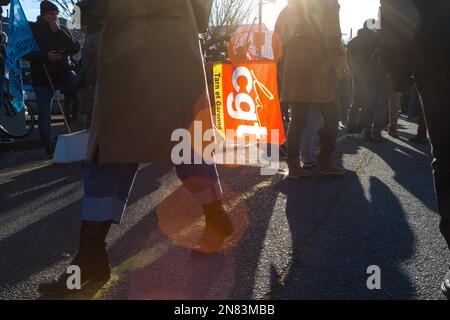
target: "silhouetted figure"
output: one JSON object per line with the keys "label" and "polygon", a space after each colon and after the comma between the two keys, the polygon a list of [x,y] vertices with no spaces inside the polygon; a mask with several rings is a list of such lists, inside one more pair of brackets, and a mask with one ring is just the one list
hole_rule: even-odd
{"label": "silhouetted figure", "polygon": [[[433,150],[434,159],[433,164],[437,201],[441,218],[440,229],[450,248],[450,97],[449,93],[450,79],[450,2],[439,0],[381,0],[381,48],[386,67],[394,79],[394,87],[399,91],[407,90],[415,82],[422,100],[425,117]],[[449,297],[450,287],[450,270],[446,275],[442,284],[442,289]]]}

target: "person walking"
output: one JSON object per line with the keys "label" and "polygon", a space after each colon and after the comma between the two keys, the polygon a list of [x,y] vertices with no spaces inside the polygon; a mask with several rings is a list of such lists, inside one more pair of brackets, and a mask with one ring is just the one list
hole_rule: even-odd
{"label": "person walking", "polygon": [[318,105],[323,115],[324,125],[320,141],[321,147],[319,159],[320,165],[320,174],[325,175],[343,175],[346,171],[334,162],[339,118],[339,110],[336,103],[337,95],[337,82],[349,74],[344,51],[341,40],[341,33],[339,17],[339,3],[335,0],[291,0],[279,16],[280,26],[281,55],[284,64],[281,87],[281,103],[289,103],[291,111],[291,121],[288,134],[288,156],[289,178],[294,179],[311,175],[311,171],[301,167],[300,160],[300,146],[310,104]]}
{"label": "person walking", "polygon": [[[446,241],[450,252],[450,128],[449,124],[450,114],[450,96],[447,91],[450,86],[450,6],[447,1],[435,0],[381,0],[381,51],[387,69],[394,79],[394,88],[401,92],[407,90],[415,82],[423,104],[423,109],[431,143],[434,160],[432,164],[433,169],[438,210],[441,216],[440,230]],[[450,267],[441,284],[442,291],[450,298]]]}
{"label": "person walking", "polygon": [[[212,1],[149,1],[129,0],[125,1],[109,1],[109,7],[104,8],[105,24],[101,34],[98,62],[97,92],[94,106],[84,187],[83,206],[81,216],[80,242],[77,254],[71,264],[79,266],[82,271],[82,284],[105,283],[110,278],[110,269],[105,240],[112,224],[117,224],[121,222],[131,189],[140,163],[176,164],[176,173],[186,188],[203,208],[206,223],[205,232],[212,232],[223,240],[232,234],[233,226],[222,205],[222,188],[215,164],[207,164],[204,159],[199,165],[185,162],[179,164],[172,157],[172,151],[177,142],[171,140],[175,130],[192,128],[195,120],[200,122],[204,130],[213,128],[212,119],[198,34],[206,29]],[[63,295],[68,293],[66,282],[68,275],[64,272],[61,276],[40,286],[41,293],[48,295]]]}

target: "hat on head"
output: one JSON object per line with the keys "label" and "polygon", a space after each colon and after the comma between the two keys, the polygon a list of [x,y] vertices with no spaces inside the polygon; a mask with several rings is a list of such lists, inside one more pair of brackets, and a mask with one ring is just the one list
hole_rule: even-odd
{"label": "hat on head", "polygon": [[40,5],[40,10],[41,16],[45,15],[50,12],[52,11],[56,11],[59,12],[59,10],[57,6],[53,3],[47,0],[43,1],[42,1]]}

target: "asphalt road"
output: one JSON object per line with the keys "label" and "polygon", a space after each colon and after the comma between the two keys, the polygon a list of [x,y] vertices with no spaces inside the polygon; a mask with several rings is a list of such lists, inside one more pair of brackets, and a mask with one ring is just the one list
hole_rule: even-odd
{"label": "asphalt road", "polygon": [[[221,248],[205,246],[204,251],[219,251],[214,254],[204,254],[191,249],[197,244],[202,231],[203,222],[200,208],[192,201],[169,167],[142,166],[135,184],[123,224],[113,228],[108,238],[108,249],[113,267],[113,278],[91,298],[98,299],[443,299],[439,286],[448,264],[448,250],[438,230],[439,219],[434,198],[430,161],[430,148],[427,144],[413,145],[407,141],[417,126],[401,119],[401,138],[385,144],[367,144],[351,137],[340,139],[337,156],[348,172],[344,178],[325,178],[318,175],[296,181],[286,180],[283,175],[261,176],[259,168],[249,166],[219,167],[236,234]],[[0,299],[36,299],[38,283],[63,271],[77,247],[82,191],[83,169],[81,165],[56,166],[43,159],[42,151],[34,149],[0,154]],[[367,268],[374,265],[381,269],[381,290],[367,289]]]}

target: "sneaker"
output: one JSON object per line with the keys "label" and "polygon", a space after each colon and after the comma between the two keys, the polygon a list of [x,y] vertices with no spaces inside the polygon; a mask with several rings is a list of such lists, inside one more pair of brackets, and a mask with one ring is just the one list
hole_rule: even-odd
{"label": "sneaker", "polygon": [[384,143],[388,141],[388,139],[384,138],[380,132],[376,132],[378,133],[374,133],[372,137],[372,141],[375,142],[380,143]]}

